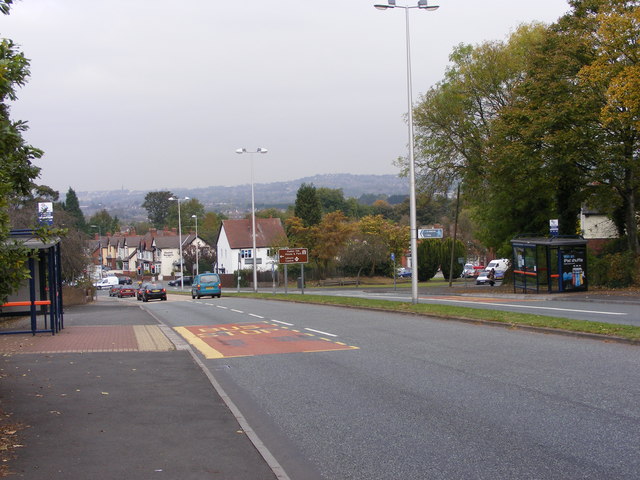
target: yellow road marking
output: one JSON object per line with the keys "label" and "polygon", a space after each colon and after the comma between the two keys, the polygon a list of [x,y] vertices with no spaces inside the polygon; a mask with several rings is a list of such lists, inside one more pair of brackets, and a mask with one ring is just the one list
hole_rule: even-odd
{"label": "yellow road marking", "polygon": [[196,335],[192,333],[184,327],[175,327],[174,330],[175,330],[192,345],[200,351],[207,359],[211,359],[224,358],[224,355],[215,349],[210,346]]}

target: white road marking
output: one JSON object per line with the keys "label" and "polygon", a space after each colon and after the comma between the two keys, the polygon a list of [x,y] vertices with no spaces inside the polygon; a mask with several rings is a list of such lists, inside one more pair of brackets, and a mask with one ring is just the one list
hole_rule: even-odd
{"label": "white road marking", "polygon": [[233,309],[231,309],[231,311],[237,313],[242,313],[243,315],[244,311]]}
{"label": "white road marking", "polygon": [[487,305],[508,307],[526,309],[533,309],[557,311],[565,312],[588,313],[592,314],[613,315],[625,316],[628,313],[614,312],[591,311],[587,310],[572,309],[553,307],[531,306],[524,305],[506,304],[499,303],[467,301],[448,299],[439,299],[429,298],[429,301],[433,301],[457,303],[464,303],[478,305]]}
{"label": "white road marking", "polygon": [[250,313],[247,315],[257,318],[264,319],[265,317],[255,314]]}
{"label": "white road marking", "polygon": [[325,335],[332,337],[337,337],[337,335],[313,329],[309,328],[304,328],[305,330],[320,334]]}
{"label": "white road marking", "polygon": [[272,319],[271,320],[272,322],[285,325],[288,326],[292,326],[295,324],[285,322]]}
{"label": "white road marking", "polygon": [[227,309],[229,308],[225,306],[215,305],[217,308],[226,309]]}

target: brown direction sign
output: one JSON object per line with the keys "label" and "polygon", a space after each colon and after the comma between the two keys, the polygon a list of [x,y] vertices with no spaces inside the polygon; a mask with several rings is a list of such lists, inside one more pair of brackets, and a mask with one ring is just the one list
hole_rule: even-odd
{"label": "brown direction sign", "polygon": [[308,263],[308,248],[287,248],[285,249],[279,249],[279,264],[289,264]]}

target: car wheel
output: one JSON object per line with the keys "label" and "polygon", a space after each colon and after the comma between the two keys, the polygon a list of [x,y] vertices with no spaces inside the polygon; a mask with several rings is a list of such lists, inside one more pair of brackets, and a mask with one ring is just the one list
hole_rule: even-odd
{"label": "car wheel", "polygon": [[148,302],[148,298],[147,297],[143,297],[143,302]]}
{"label": "car wheel", "polygon": [[199,295],[197,295],[197,299],[200,299],[202,297]]}
{"label": "car wheel", "polygon": [[163,298],[160,300],[165,301],[167,300],[167,297],[161,297]]}

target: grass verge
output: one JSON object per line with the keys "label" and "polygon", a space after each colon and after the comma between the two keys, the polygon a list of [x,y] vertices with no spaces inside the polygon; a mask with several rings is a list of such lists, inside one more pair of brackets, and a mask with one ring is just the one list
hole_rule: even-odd
{"label": "grass verge", "polygon": [[460,319],[468,321],[494,322],[509,325],[553,329],[621,338],[636,343],[640,343],[640,327],[629,325],[577,320],[531,314],[453,306],[422,303],[418,304],[376,299],[369,299],[350,297],[339,297],[324,295],[279,294],[240,292],[242,293],[225,292],[225,296],[230,296],[295,302],[380,310],[385,311],[415,314],[448,319]]}

